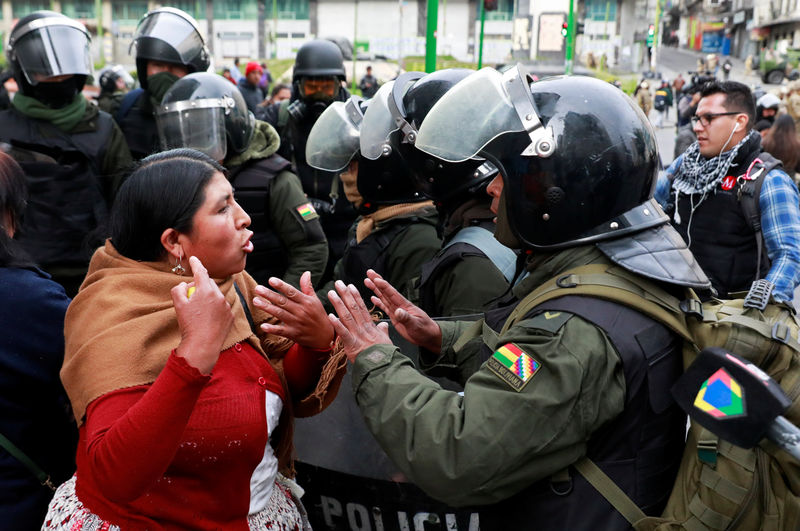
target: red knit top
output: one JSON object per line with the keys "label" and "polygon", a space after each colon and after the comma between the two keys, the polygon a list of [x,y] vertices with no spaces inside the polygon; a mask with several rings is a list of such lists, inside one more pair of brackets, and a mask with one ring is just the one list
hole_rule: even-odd
{"label": "red knit top", "polygon": [[[123,529],[247,529],[251,475],[263,457],[268,436],[265,408],[265,391],[274,393],[284,402],[286,397],[275,369],[248,343],[239,343],[221,353],[211,375],[205,376],[173,352],[157,379],[151,384],[117,390],[101,396],[88,405],[85,423],[80,427],[77,455],[77,496],[88,510]],[[284,372],[290,392],[294,397],[307,395],[317,381],[329,351],[319,351],[294,345],[284,357]]]}

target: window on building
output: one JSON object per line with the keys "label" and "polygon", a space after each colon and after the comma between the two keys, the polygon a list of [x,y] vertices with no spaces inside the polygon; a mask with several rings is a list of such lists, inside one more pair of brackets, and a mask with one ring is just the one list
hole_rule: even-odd
{"label": "window on building", "polygon": [[148,12],[148,3],[145,1],[114,1],[112,4],[112,19],[120,24],[127,25],[136,25],[141,18]]}
{"label": "window on building", "polygon": [[50,10],[50,0],[12,0],[12,17],[18,19],[36,11],[45,10]]}
{"label": "window on building", "polygon": [[241,20],[257,20],[257,4],[256,0],[223,0],[213,2],[214,10],[214,19]]}
{"label": "window on building", "polygon": [[206,15],[206,0],[173,0],[169,2],[169,6],[179,9],[187,13],[197,20],[205,19]]}
{"label": "window on building", "polygon": [[63,14],[72,18],[79,19],[92,19],[96,18],[95,11],[95,4],[94,0],[71,0],[73,1],[66,2],[62,1],[61,6]]}
{"label": "window on building", "polygon": [[616,16],[617,4],[616,0],[585,0],[585,19],[595,21],[616,21]]}
{"label": "window on building", "polygon": [[489,11],[486,12],[486,20],[505,21],[512,20],[514,11],[514,0],[497,0],[497,10]]}
{"label": "window on building", "polygon": [[[277,17],[280,19],[300,19],[305,20],[309,19],[309,0],[276,0],[274,5],[277,9]],[[271,19],[274,15],[272,9],[273,4],[271,0],[267,0],[266,9],[266,16]]]}

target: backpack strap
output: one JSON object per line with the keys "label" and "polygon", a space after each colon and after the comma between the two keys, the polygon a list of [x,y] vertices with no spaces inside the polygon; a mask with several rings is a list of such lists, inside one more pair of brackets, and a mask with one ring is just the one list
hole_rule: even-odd
{"label": "backpack strap", "polygon": [[512,250],[501,243],[496,239],[491,231],[479,226],[470,226],[461,229],[444,247],[445,249],[457,243],[466,243],[476,248],[491,261],[495,266],[504,276],[509,284],[513,279],[516,272],[516,268],[517,254]]}
{"label": "backpack strap", "polygon": [[686,341],[693,342],[692,337],[687,327],[684,314],[681,308],[681,301],[653,283],[639,276],[634,275],[617,266],[594,264],[572,269],[559,276],[549,280],[530,293],[517,305],[504,324],[500,334],[504,334],[509,328],[522,319],[535,307],[551,299],[569,295],[586,295],[616,302],[637,310],[661,323],[682,337]]}
{"label": "backpack strap", "polygon": [[633,526],[634,524],[648,516],[634,503],[620,487],[591,460],[587,457],[583,457],[573,464],[574,468]]}
{"label": "backpack strap", "polygon": [[51,482],[51,477],[20,449],[1,433],[0,434],[0,446],[4,449],[13,457],[23,464],[37,479],[41,485],[48,487],[51,491],[55,491],[56,489],[55,485]]}
{"label": "backpack strap", "polygon": [[773,157],[769,153],[763,152],[753,160],[744,176],[740,177],[743,181],[738,191],[738,197],[742,212],[748,224],[755,233],[757,248],[757,273],[756,278],[760,278],[761,262],[764,250],[764,242],[761,224],[761,214],[759,201],[763,184],[766,177],[774,168],[781,166],[781,162]]}
{"label": "backpack strap", "polygon": [[237,283],[234,280],[234,285],[235,291],[242,305],[244,312],[253,334],[257,336],[257,330],[251,313],[246,300]]}
{"label": "backpack strap", "polygon": [[140,96],[144,91],[141,87],[130,91],[126,94],[122,100],[115,116],[116,123],[119,123],[126,117]]}

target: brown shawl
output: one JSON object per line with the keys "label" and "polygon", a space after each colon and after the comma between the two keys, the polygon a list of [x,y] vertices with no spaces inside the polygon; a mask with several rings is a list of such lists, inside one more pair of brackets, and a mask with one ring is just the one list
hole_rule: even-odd
{"label": "brown shawl", "polygon": [[[167,262],[140,262],[123,257],[108,240],[92,257],[87,276],[68,309],[65,321],[65,356],[61,377],[78,423],[82,423],[86,408],[91,401],[105,393],[124,388],[152,383],[162,370],[172,350],[180,344],[181,336],[170,292],[171,288],[183,281],[190,282],[192,276],[176,277]],[[272,362],[283,381],[282,358],[292,344],[289,340],[262,332],[256,337],[251,329],[234,287],[234,280],[246,299],[256,325],[275,318],[251,304],[256,283],[249,274],[242,272],[228,278],[215,281],[231,306],[235,316],[234,323],[224,343],[223,350],[241,341],[247,341]],[[308,396],[285,405],[284,411],[299,416],[310,416],[324,409],[335,397],[346,367],[343,351],[328,360],[315,390]],[[290,430],[279,444],[287,449],[291,443],[291,430],[282,414],[280,427]]]}

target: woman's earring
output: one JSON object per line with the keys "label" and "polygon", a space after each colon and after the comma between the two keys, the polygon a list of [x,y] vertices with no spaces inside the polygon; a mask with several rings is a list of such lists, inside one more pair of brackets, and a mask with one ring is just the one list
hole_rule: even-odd
{"label": "woman's earring", "polygon": [[178,259],[177,264],[172,268],[172,272],[177,275],[182,276],[186,271],[184,267],[183,267],[181,263],[182,259],[182,252],[181,252]]}

